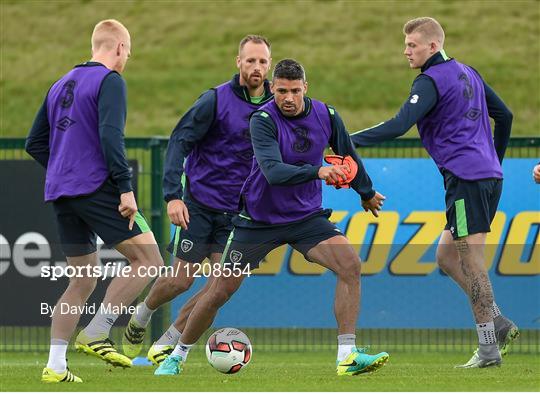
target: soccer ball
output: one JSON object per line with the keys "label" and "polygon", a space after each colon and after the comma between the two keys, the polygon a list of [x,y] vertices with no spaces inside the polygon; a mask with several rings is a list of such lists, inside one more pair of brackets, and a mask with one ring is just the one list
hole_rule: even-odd
{"label": "soccer ball", "polygon": [[213,333],[209,338],[206,345],[206,353],[208,361],[214,368],[220,372],[228,374],[233,374],[238,372],[249,363],[252,353],[252,346],[247,336],[240,330],[233,328],[223,328]]}

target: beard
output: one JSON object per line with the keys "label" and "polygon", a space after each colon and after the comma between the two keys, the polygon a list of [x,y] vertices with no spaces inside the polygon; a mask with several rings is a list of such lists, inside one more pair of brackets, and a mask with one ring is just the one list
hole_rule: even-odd
{"label": "beard", "polygon": [[243,79],[250,89],[251,88],[257,88],[261,86],[264,82],[264,77],[260,74],[259,74],[255,77],[251,74],[246,73],[242,72],[241,74]]}

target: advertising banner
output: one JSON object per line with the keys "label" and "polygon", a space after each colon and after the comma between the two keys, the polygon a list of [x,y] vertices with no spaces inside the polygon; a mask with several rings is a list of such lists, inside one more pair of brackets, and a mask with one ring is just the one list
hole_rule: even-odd
{"label": "advertising banner", "polygon": [[[435,252],[439,237],[446,223],[443,179],[431,159],[365,159],[364,163],[376,189],[388,198],[378,219],[362,210],[359,197],[354,191],[323,186],[323,207],[333,209],[332,219],[358,251],[362,259],[362,294],[359,327],[374,328],[464,328],[472,326],[472,314],[466,297],[459,287],[436,266]],[[523,328],[540,328],[540,185],[535,184],[530,176],[537,159],[506,159],[503,166],[505,176],[501,200],[487,240],[486,263],[493,286],[496,300],[502,311]],[[286,245],[274,250],[220,311],[214,325],[240,327],[336,327],[333,311],[336,276],[319,265],[307,262],[302,255]],[[197,280],[192,289],[172,303],[172,314],[176,314],[183,304],[204,282],[202,278]]]}
{"label": "advertising banner", "polygon": [[[68,278],[62,277],[55,280],[43,276],[42,268],[50,266],[65,267],[67,264],[59,243],[55,214],[51,203],[44,203],[44,189],[45,173],[43,168],[35,162],[27,160],[2,160],[0,167],[0,179],[2,179],[2,193],[0,193],[0,296],[2,300],[0,318],[0,326],[48,326],[50,322],[50,307],[54,306],[68,284]],[[99,264],[104,265],[108,264],[125,265],[127,260],[115,250],[104,247],[102,241],[98,238],[98,248]],[[99,278],[96,288],[86,305],[99,305],[111,278]],[[92,317],[93,309],[83,311],[80,323],[85,325]],[[133,184],[136,188],[137,162],[130,161],[133,171]],[[119,324],[127,322],[126,317],[121,317]]]}

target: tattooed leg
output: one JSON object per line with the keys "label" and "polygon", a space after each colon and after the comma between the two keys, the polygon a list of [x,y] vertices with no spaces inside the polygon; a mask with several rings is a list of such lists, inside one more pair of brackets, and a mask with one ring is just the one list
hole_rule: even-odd
{"label": "tattooed leg", "polygon": [[493,300],[493,293],[491,283],[484,262],[485,233],[481,233],[462,238],[455,240],[455,244],[460,258],[461,271],[468,290],[467,291],[475,318],[477,323],[485,323],[493,320],[492,310]]}

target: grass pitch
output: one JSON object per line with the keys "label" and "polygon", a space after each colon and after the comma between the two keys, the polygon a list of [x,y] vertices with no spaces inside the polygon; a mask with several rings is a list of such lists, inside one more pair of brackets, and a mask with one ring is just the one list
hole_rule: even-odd
{"label": "grass pitch", "polygon": [[[336,106],[350,131],[360,130],[393,117],[408,95],[417,71],[410,70],[403,55],[404,39],[401,29],[406,20],[420,16],[432,16],[440,21],[446,32],[445,48],[448,55],[475,67],[514,112],[512,136],[537,135],[540,128],[540,95],[536,94],[540,81],[539,65],[540,53],[540,8],[537,0],[463,1],[405,1],[287,1],[271,0],[260,2],[232,1],[36,1],[2,0],[0,4],[0,41],[2,50],[0,84],[1,136],[25,136],[49,86],[76,63],[88,60],[90,53],[90,35],[95,23],[101,19],[116,18],[126,24],[132,36],[132,56],[125,73],[128,89],[128,121],[126,131],[128,136],[169,135],[179,118],[204,90],[228,80],[235,71],[235,59],[238,42],[247,34],[264,34],[271,40],[274,63],[288,56],[303,62],[310,82],[309,95]],[[417,139],[416,129],[407,134]]]}
{"label": "grass pitch", "polygon": [[46,353],[0,353],[0,391],[536,391],[540,390],[540,356],[533,354],[511,354],[505,359],[502,367],[478,370],[457,370],[452,366],[465,362],[471,354],[457,353],[392,353],[388,364],[376,373],[351,377],[337,377],[334,370],[334,352],[328,351],[302,352],[275,352],[255,350],[254,357],[248,366],[235,376],[222,374],[210,368],[202,351],[193,351],[183,372],[179,376],[167,377],[157,377],[153,375],[154,367],[135,367],[125,370],[109,367],[96,358],[69,352],[69,367],[85,381],[81,384],[44,384],[40,382],[41,372],[47,358]]}

